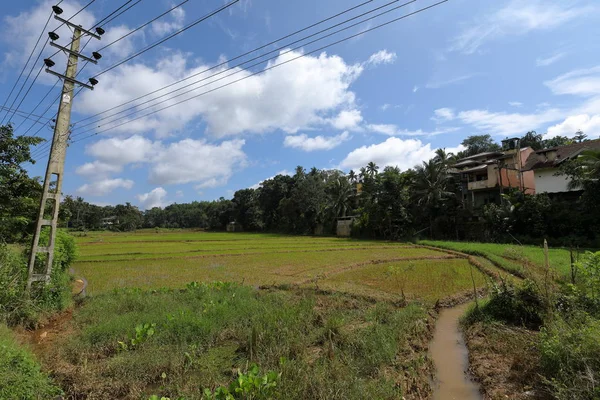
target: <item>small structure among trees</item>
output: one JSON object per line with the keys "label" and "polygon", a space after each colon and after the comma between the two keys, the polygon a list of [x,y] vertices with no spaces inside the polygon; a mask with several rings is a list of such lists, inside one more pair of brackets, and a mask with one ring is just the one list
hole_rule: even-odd
{"label": "small structure among trees", "polygon": [[243,225],[235,221],[231,221],[233,222],[228,223],[226,227],[227,232],[242,232],[243,230]]}
{"label": "small structure among trees", "polygon": [[342,217],[337,219],[337,223],[336,234],[338,236],[347,237],[351,236],[352,230],[352,225],[355,219],[355,217],[351,216],[349,217]]}

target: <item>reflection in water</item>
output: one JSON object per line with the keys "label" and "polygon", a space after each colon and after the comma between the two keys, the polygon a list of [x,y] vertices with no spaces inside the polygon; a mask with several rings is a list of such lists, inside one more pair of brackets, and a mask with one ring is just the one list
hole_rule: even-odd
{"label": "reflection in water", "polygon": [[459,319],[465,312],[469,305],[465,304],[449,309],[442,310],[437,321],[434,336],[430,346],[430,356],[434,362],[436,370],[436,381],[434,385],[434,400],[482,400],[477,386],[469,377],[466,372],[468,365],[468,352],[462,334],[459,329]]}

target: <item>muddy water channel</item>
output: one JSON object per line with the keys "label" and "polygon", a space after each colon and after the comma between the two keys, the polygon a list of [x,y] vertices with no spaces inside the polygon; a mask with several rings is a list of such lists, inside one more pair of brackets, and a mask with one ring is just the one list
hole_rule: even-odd
{"label": "muddy water channel", "polygon": [[442,310],[437,321],[433,339],[430,345],[429,351],[436,368],[436,380],[433,386],[435,400],[481,400],[478,385],[472,381],[466,371],[468,367],[468,352],[462,334],[459,329],[459,319],[467,310],[470,304],[464,304],[453,308]]}

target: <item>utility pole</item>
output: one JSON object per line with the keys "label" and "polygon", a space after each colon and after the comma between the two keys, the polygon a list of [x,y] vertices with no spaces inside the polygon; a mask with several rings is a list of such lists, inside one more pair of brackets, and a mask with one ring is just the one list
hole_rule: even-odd
{"label": "utility pole", "polygon": [[[78,59],[82,58],[90,62],[97,63],[94,60],[79,54],[80,40],[83,35],[89,35],[100,40],[100,36],[57,16],[63,11],[55,5],[54,11],[58,14],[54,18],[73,29],[73,35],[70,50],[52,42],[51,45],[64,51],[68,56],[68,60],[65,74],[62,75],[50,70],[55,64],[51,59],[44,60],[47,67],[46,72],[62,78],[64,82],[52,140],[51,149],[47,166],[37,221],[30,254],[27,287],[28,292],[34,282],[43,282],[47,284],[51,277],[57,226],[66,152],[70,131],[70,123],[74,86],[76,84],[93,90],[93,86],[98,81],[92,82],[91,86],[76,80]],[[49,36],[54,41],[60,37],[55,33],[50,31]],[[105,32],[100,28],[95,29],[99,34]],[[44,254],[47,256],[38,258],[38,254]],[[42,234],[45,240],[40,245]]]}

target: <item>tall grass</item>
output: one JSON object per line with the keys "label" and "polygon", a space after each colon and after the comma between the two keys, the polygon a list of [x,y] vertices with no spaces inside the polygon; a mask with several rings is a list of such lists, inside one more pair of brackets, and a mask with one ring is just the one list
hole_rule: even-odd
{"label": "tall grass", "polygon": [[[426,310],[414,304],[400,310],[387,303],[376,304],[341,295],[320,295],[310,291],[260,291],[236,284],[190,284],[186,290],[122,290],[92,298],[74,316],[76,334],[59,346],[50,365],[60,365],[54,372],[69,394],[75,397],[136,399],[152,393],[173,398],[183,396],[187,399],[201,398],[203,389],[226,385],[235,377],[237,368],[245,372],[253,362],[262,370],[280,373],[280,398],[290,399],[371,398],[400,398],[410,382],[427,392],[426,371],[429,366],[422,352],[413,350],[412,341],[427,337]],[[126,350],[119,343],[132,339],[140,344]],[[153,327],[151,336],[137,333]]]}

